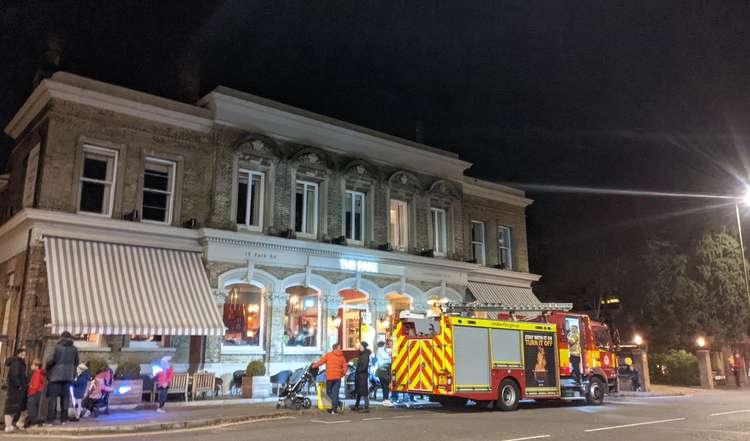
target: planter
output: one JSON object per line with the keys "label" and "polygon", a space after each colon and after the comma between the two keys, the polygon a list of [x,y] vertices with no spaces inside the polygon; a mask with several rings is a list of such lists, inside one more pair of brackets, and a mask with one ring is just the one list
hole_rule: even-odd
{"label": "planter", "polygon": [[140,379],[114,380],[112,386],[114,390],[109,397],[109,404],[138,404],[142,402],[143,386],[143,380],[139,378]]}
{"label": "planter", "polygon": [[242,376],[241,393],[241,398],[266,398],[270,396],[271,388],[270,377],[264,376],[256,376],[252,377],[246,376]]}

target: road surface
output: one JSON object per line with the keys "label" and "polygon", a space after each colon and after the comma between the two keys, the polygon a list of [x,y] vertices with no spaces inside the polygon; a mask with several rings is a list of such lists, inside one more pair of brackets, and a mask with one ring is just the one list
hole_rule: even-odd
{"label": "road surface", "polygon": [[[602,406],[588,406],[567,404],[527,405],[515,412],[484,411],[468,408],[462,411],[449,411],[441,408],[419,409],[376,409],[369,414],[346,413],[342,416],[290,414],[288,418],[267,421],[233,424],[203,429],[193,429],[164,433],[146,433],[127,435],[99,435],[68,437],[33,437],[33,439],[60,440],[68,439],[197,441],[202,440],[228,441],[261,440],[265,441],[328,440],[352,439],[356,435],[358,441],[424,440],[437,441],[443,440],[458,441],[596,440],[619,441],[750,440],[750,391],[716,391],[698,393],[693,396],[610,399]],[[30,440],[32,436],[1,436],[0,440]]]}

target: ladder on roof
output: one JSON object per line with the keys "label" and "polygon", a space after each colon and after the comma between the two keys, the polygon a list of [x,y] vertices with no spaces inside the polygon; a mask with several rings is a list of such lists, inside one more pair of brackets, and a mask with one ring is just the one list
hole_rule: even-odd
{"label": "ladder on roof", "polygon": [[564,312],[572,310],[573,303],[547,303],[525,304],[513,304],[466,302],[451,302],[441,305],[442,313],[456,313],[463,312],[486,311],[527,312],[543,312],[560,311]]}

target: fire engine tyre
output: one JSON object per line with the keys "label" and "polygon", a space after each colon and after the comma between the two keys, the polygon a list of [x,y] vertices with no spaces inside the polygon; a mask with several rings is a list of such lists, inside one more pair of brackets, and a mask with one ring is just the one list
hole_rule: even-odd
{"label": "fire engine tyre", "polygon": [[587,404],[592,405],[600,405],[603,403],[605,394],[606,387],[604,382],[598,377],[591,377],[586,393],[586,400]]}
{"label": "fire engine tyre", "polygon": [[520,399],[520,390],[516,382],[511,379],[507,378],[501,382],[499,389],[499,396],[496,405],[499,410],[504,411],[513,411],[518,408]]}

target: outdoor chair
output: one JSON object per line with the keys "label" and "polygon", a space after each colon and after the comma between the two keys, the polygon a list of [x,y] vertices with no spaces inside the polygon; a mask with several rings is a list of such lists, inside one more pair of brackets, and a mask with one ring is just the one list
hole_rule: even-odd
{"label": "outdoor chair", "polygon": [[[172,382],[166,394],[179,394],[183,395],[185,401],[188,401],[188,397],[189,373],[175,373]],[[156,387],[157,385],[155,381],[153,388],[152,399],[152,403],[156,395]]]}
{"label": "outdoor chair", "polygon": [[141,378],[143,382],[142,395],[148,395],[148,398],[144,401],[150,402],[154,401],[154,394],[155,390],[154,385],[155,382],[152,376],[146,375],[140,375],[139,378]]}
{"label": "outdoor chair", "polygon": [[232,373],[232,380],[230,384],[230,394],[234,395],[235,393],[239,394],[241,390],[242,382],[242,378],[245,374],[245,370],[239,370]]}
{"label": "outdoor chair", "polygon": [[201,373],[195,373],[193,376],[191,397],[194,402],[196,398],[199,394],[211,393],[213,398],[215,398],[215,380],[216,378],[214,372],[205,372]]}
{"label": "outdoor chair", "polygon": [[270,382],[272,386],[276,388],[276,394],[280,393],[281,386],[286,384],[289,380],[292,374],[292,370],[283,370],[270,377]]}

